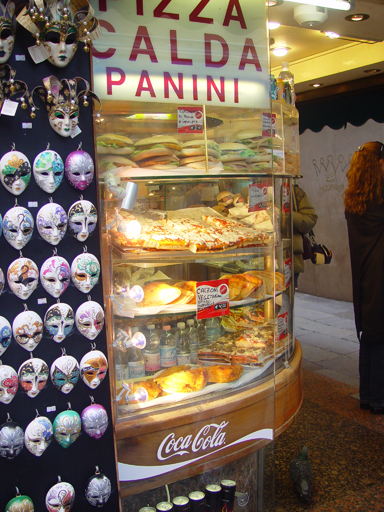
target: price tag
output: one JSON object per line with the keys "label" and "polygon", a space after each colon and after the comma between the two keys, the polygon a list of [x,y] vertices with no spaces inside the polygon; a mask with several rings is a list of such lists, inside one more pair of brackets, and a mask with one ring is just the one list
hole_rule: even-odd
{"label": "price tag", "polygon": [[46,411],[47,413],[51,412],[55,412],[56,410],[56,406],[47,406]]}
{"label": "price tag", "polygon": [[28,207],[29,207],[33,208],[31,207],[37,208],[38,206],[38,202],[36,201],[29,201],[28,203]]}
{"label": "price tag", "polygon": [[293,259],[289,258],[285,261],[285,287],[289,286],[291,284],[292,280],[292,260]]}
{"label": "price tag", "polygon": [[177,129],[178,133],[203,133],[203,112],[202,107],[192,107],[178,107],[177,120]]}
{"label": "price tag", "polygon": [[47,299],[45,298],[39,298],[38,300],[37,298],[37,303],[40,304],[45,304],[47,303]]}
{"label": "price tag", "polygon": [[209,318],[226,315],[229,313],[229,290],[228,279],[220,279],[222,280],[217,280],[198,282],[196,286],[197,319]]}
{"label": "price tag", "polygon": [[71,137],[72,139],[78,135],[82,132],[79,126],[77,124],[74,129],[73,129],[71,133]]}
{"label": "price tag", "polygon": [[15,60],[18,61],[25,61],[25,55],[15,55]]}
{"label": "price tag", "polygon": [[270,136],[275,137],[276,133],[276,114],[267,113],[263,113],[262,116],[262,136]]}
{"label": "price tag", "polygon": [[267,208],[268,192],[268,182],[263,182],[261,183],[256,183],[249,186],[249,205],[248,212],[254,212],[268,209]]}
{"label": "price tag", "polygon": [[288,337],[288,311],[277,316],[276,320],[277,328],[277,334],[276,332],[277,337],[277,341],[282,341],[287,335]]}
{"label": "price tag", "polygon": [[1,114],[4,115],[11,116],[15,116],[16,112],[17,109],[19,104],[16,102],[12,101],[8,99],[5,99],[1,110]]}
{"label": "price tag", "polygon": [[44,46],[41,43],[39,46],[35,45],[28,48],[29,53],[31,57],[35,64],[38,64],[48,59],[49,55],[47,51]]}
{"label": "price tag", "polygon": [[25,129],[32,129],[32,123],[30,122],[28,123],[22,123],[22,128]]}
{"label": "price tag", "polygon": [[291,199],[290,196],[290,185],[288,182],[284,182],[282,188],[283,213],[289,213],[291,209],[290,206]]}

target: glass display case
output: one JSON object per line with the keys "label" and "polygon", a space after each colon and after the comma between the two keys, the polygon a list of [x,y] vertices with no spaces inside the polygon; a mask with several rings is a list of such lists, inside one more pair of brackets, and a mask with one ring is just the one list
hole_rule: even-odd
{"label": "glass display case", "polygon": [[[294,107],[275,101],[268,110],[205,106],[187,134],[180,128],[182,115],[177,105],[105,101],[103,112],[104,121],[96,132],[100,195],[102,210],[102,258],[108,334],[115,409],[115,432],[121,496],[128,510],[134,510],[195,491],[204,492],[207,500],[212,499],[209,487],[223,480],[237,481],[237,500],[244,510],[256,510],[266,486],[262,481],[263,465],[254,460],[292,420],[301,404],[300,347],[295,348],[293,328],[293,304],[291,184],[299,169],[298,115]],[[161,486],[174,483],[173,491],[165,495]],[[244,467],[254,468],[244,477]]]}

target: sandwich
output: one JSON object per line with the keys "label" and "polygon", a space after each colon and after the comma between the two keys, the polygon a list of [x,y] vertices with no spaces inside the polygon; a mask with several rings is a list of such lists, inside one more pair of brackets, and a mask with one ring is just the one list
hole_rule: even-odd
{"label": "sandwich", "polygon": [[217,196],[217,201],[225,207],[226,207],[233,203],[233,199],[234,197],[232,193],[228,191],[221,191]]}
{"label": "sandwich", "polygon": [[224,170],[233,171],[248,171],[248,168],[246,160],[251,157],[255,155],[254,151],[243,144],[234,142],[229,142],[225,143],[219,144],[219,148],[221,153],[221,160],[224,166]]}
{"label": "sandwich", "polygon": [[235,142],[240,143],[247,146],[248,148],[253,149],[261,147],[272,147],[272,138],[263,136],[258,134],[255,130],[245,129],[236,132],[229,137],[229,142]]}
{"label": "sandwich", "polygon": [[180,160],[180,166],[184,166],[197,169],[205,169],[206,165],[210,168],[215,167],[220,161],[220,153],[218,144],[212,140],[207,140],[207,149],[205,144],[205,140],[194,140],[183,143],[181,146],[181,150],[177,154]]}
{"label": "sandwich", "polygon": [[127,156],[134,152],[133,148],[134,144],[130,138],[123,135],[111,134],[105,134],[98,136],[96,140],[97,144],[97,154],[104,154],[123,155]]}
{"label": "sandwich", "polygon": [[245,129],[234,133],[230,138],[230,141],[242,144],[253,150],[254,154],[248,157],[246,161],[249,171],[253,172],[273,170],[277,171],[282,170],[279,162],[280,160],[277,155],[272,152],[272,148],[275,141],[270,137],[265,137],[260,135],[255,130]]}
{"label": "sandwich", "polygon": [[111,171],[115,171],[122,170],[128,168],[128,169],[136,167],[137,169],[138,165],[128,158],[121,155],[114,155],[110,154],[108,155],[103,155],[98,158],[98,164],[99,172]]}
{"label": "sandwich", "polygon": [[134,151],[131,156],[131,159],[141,167],[163,170],[176,168],[179,164],[178,158],[176,157],[175,152],[180,150],[180,143],[173,137],[164,135],[158,135],[151,137],[137,141],[134,146]]}

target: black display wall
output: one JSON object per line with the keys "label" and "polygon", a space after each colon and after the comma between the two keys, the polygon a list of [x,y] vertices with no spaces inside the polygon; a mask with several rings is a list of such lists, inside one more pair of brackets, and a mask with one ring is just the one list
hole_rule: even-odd
{"label": "black display wall", "polygon": [[[91,404],[90,396],[94,397],[95,403],[103,405],[108,412],[109,426],[101,439],[97,440],[82,432],[79,438],[68,448],[62,448],[54,438],[41,457],[34,456],[24,447],[21,453],[11,461],[0,456],[0,511],[5,510],[5,506],[16,494],[15,487],[33,500],[36,512],[46,510],[45,497],[48,490],[58,482],[58,475],[63,482],[68,482],[75,488],[76,498],[72,510],[84,512],[96,509],[85,500],[85,488],[88,479],[95,474],[95,465],[111,480],[112,492],[109,500],[102,510],[119,511],[119,504],[108,374],[97,389],[91,390],[80,378],[73,390],[67,396],[56,389],[49,378],[45,388],[34,398],[29,398],[20,386],[16,395],[8,406],[0,402],[0,424],[6,422],[7,414],[25,430],[27,426],[36,416],[36,409],[40,416],[46,416],[53,422],[57,414],[67,409],[69,401],[73,410],[81,414],[82,410]],[[65,160],[68,154],[77,150],[79,144],[94,158],[93,122],[91,104],[86,108],[81,103],[79,125],[82,132],[72,139],[61,137],[50,127],[44,104],[36,96],[35,103],[39,108],[33,121],[29,116],[30,110],[23,110],[19,107],[14,117],[0,115],[0,157],[11,150],[13,142],[16,150],[26,154],[32,166],[36,155],[47,148],[47,144]],[[54,247],[40,237],[36,225],[36,213],[51,198],[68,212],[70,207],[81,195],[97,206],[97,189],[95,181],[82,193],[71,186],[65,177],[57,190],[50,195],[39,188],[32,175],[31,181],[25,191],[17,197],[18,205],[25,207],[31,212],[35,222],[33,237],[22,250],[23,257],[31,258],[40,269],[43,262],[53,254]],[[79,47],[71,63],[66,68],[57,68],[47,61],[35,65],[28,52],[28,47],[36,44],[33,38],[20,24],[17,28],[15,47],[8,64],[17,71],[16,78],[26,82],[30,90],[42,83],[42,78],[53,75],[60,79],[80,76],[90,81],[90,54],[83,51],[83,43],[79,43]],[[84,355],[91,350],[91,342],[75,329],[72,334],[59,344],[47,337],[45,330],[43,339],[33,352],[33,356],[44,360],[50,369],[52,362],[62,355],[62,348],[79,362]],[[70,264],[77,255],[83,252],[84,246],[100,260],[100,237],[98,229],[82,244],[67,231],[63,240],[56,246],[58,255],[64,257]],[[15,317],[24,310],[24,301],[14,295],[7,284],[0,298],[0,315],[5,317],[11,325]],[[29,310],[37,312],[43,320],[45,311],[57,301],[40,285],[25,302]],[[17,372],[21,364],[30,357],[30,353],[20,347],[12,336],[11,344],[1,358],[2,364],[12,366]],[[19,257],[19,251],[12,247],[2,235],[0,239],[0,267],[6,276],[9,264]],[[87,295],[78,290],[72,282],[60,298],[61,302],[69,304],[75,312],[82,303],[87,301]],[[15,205],[15,197],[0,184],[0,212],[2,216]],[[90,293],[91,299],[103,305],[102,278]],[[94,341],[97,350],[107,353],[105,327]],[[22,123],[32,123],[32,129],[22,127]]]}

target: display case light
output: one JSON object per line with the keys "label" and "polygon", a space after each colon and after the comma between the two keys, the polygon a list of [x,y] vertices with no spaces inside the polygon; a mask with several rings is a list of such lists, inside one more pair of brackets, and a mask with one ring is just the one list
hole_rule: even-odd
{"label": "display case light", "polygon": [[114,347],[119,346],[125,350],[131,347],[135,347],[141,350],[145,348],[146,344],[146,338],[144,334],[139,331],[135,332],[133,336],[131,336],[126,332],[122,329],[118,328],[113,345]]}
{"label": "display case light", "polygon": [[331,8],[332,9],[346,11],[351,10],[352,6],[351,2],[343,0],[301,0],[298,3],[297,0],[285,0],[285,1],[297,3],[302,4],[311,5],[319,7]]}
{"label": "display case light", "polygon": [[115,399],[118,403],[119,401],[124,400],[126,404],[133,402],[144,403],[148,401],[148,393],[146,389],[142,387],[137,388],[136,393],[130,394],[131,389],[129,384],[122,381],[122,389]]}
{"label": "display case light", "polygon": [[274,30],[280,27],[282,25],[278,22],[270,21],[268,23],[269,30]]}

